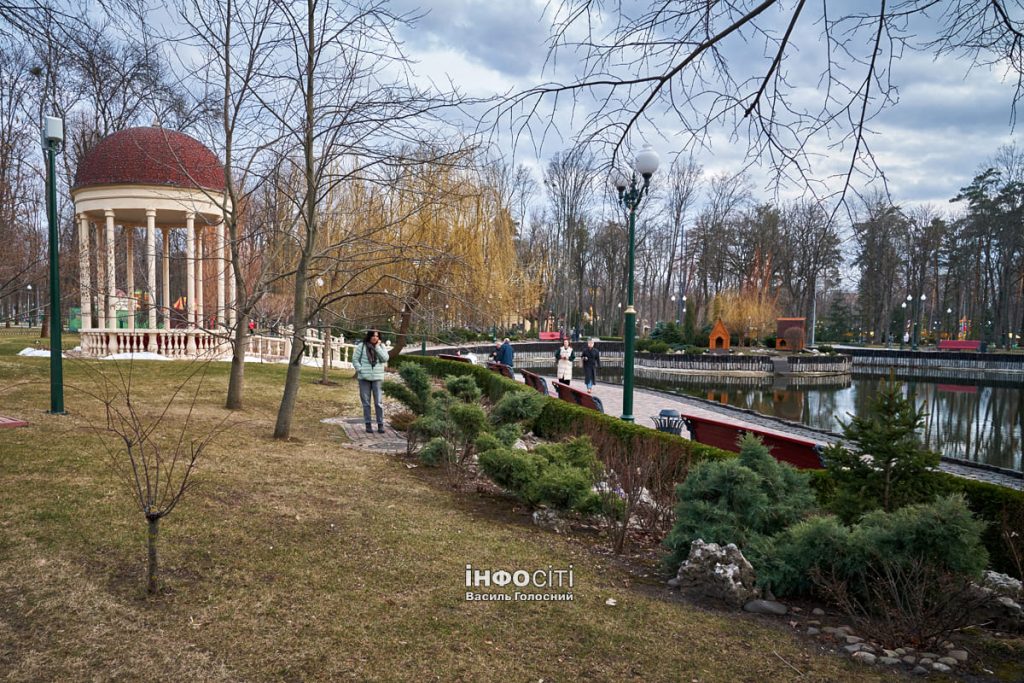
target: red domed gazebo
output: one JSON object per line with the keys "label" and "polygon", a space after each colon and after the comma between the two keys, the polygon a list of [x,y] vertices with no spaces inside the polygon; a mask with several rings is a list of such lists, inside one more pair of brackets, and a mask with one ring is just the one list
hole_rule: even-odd
{"label": "red domed gazebo", "polygon": [[[79,225],[83,354],[94,355],[131,351],[150,351],[176,357],[221,352],[224,338],[215,331],[234,324],[234,281],[225,249],[223,218],[226,203],[224,169],[216,155],[199,141],[182,133],[157,127],[124,129],[103,139],[81,160],[71,192]],[[170,237],[174,229],[185,230],[185,292],[170,292]],[[137,294],[134,269],[136,231],[144,228],[146,269],[143,292]],[[212,269],[217,281],[213,315],[204,315],[203,281]],[[157,302],[156,228],[162,231],[161,298]],[[148,312],[146,325],[137,329],[135,313],[142,302]],[[127,309],[127,329],[118,329],[116,308]],[[117,243],[125,247],[124,267],[118,272],[115,250]],[[180,329],[173,329],[172,304],[180,301]],[[125,298],[118,298],[118,282],[122,282]]]}

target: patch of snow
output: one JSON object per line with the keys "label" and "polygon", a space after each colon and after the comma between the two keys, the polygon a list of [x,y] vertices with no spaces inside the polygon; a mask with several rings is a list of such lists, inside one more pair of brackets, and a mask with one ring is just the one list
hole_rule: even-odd
{"label": "patch of snow", "polygon": [[152,360],[169,361],[171,359],[159,354],[151,352],[125,352],[123,353],[117,353],[102,357],[101,360]]}
{"label": "patch of snow", "polygon": [[[30,347],[26,347],[16,355],[28,357],[43,357],[50,358],[50,351],[46,349],[38,349]],[[63,353],[61,357],[65,357]]]}

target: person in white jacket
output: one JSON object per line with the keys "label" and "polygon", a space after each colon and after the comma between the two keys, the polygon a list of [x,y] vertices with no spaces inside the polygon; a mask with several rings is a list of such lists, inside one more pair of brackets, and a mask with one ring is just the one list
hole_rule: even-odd
{"label": "person in white jacket", "polygon": [[556,368],[556,376],[559,382],[566,385],[571,384],[572,374],[572,367],[575,360],[575,353],[568,338],[564,338],[562,346],[555,352]]}

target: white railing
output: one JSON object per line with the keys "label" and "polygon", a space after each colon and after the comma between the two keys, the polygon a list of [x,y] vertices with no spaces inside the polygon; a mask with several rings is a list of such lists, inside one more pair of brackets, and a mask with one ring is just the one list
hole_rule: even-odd
{"label": "white railing", "polygon": [[80,334],[82,355],[100,357],[114,354],[152,352],[170,358],[215,358],[230,354],[230,342],[225,336],[204,330],[163,329],[153,330],[82,330]]}
{"label": "white railing", "polygon": [[[152,330],[81,330],[81,351],[83,355],[97,357],[123,353],[153,352],[169,358],[214,358],[231,356],[231,344],[226,334],[216,334],[207,330],[164,329]],[[312,329],[304,339],[303,357],[318,361],[321,366],[326,352],[331,368],[350,368],[354,345],[347,343],[344,338],[332,338],[327,349],[325,339]],[[246,338],[248,346],[246,355],[268,361],[276,361],[290,358],[292,347],[292,338],[288,336],[283,337],[258,335],[251,335]]]}
{"label": "white railing", "polygon": [[[272,337],[261,335],[251,335],[249,339],[249,354],[268,360],[290,359],[292,347],[292,337]],[[345,342],[344,337],[336,338],[332,337],[327,352],[330,367],[339,368],[350,368],[354,345]],[[314,330],[310,330],[304,339],[303,352],[303,357],[319,361],[318,365],[322,365],[325,353],[325,339]]]}

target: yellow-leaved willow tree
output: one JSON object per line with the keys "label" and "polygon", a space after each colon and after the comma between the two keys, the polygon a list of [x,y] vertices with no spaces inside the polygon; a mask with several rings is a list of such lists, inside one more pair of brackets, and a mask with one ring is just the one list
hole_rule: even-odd
{"label": "yellow-leaved willow tree", "polygon": [[314,267],[324,284],[313,289],[317,313],[329,321],[359,321],[365,326],[391,327],[397,333],[394,354],[401,351],[414,327],[421,333],[457,326],[484,328],[506,324],[522,311],[523,293],[535,290],[518,269],[515,244],[515,226],[505,199],[489,178],[486,167],[469,152],[443,153],[433,150],[417,150],[412,161],[396,168],[390,178],[380,181],[353,180],[341,186],[327,198],[324,226],[324,243]]}

